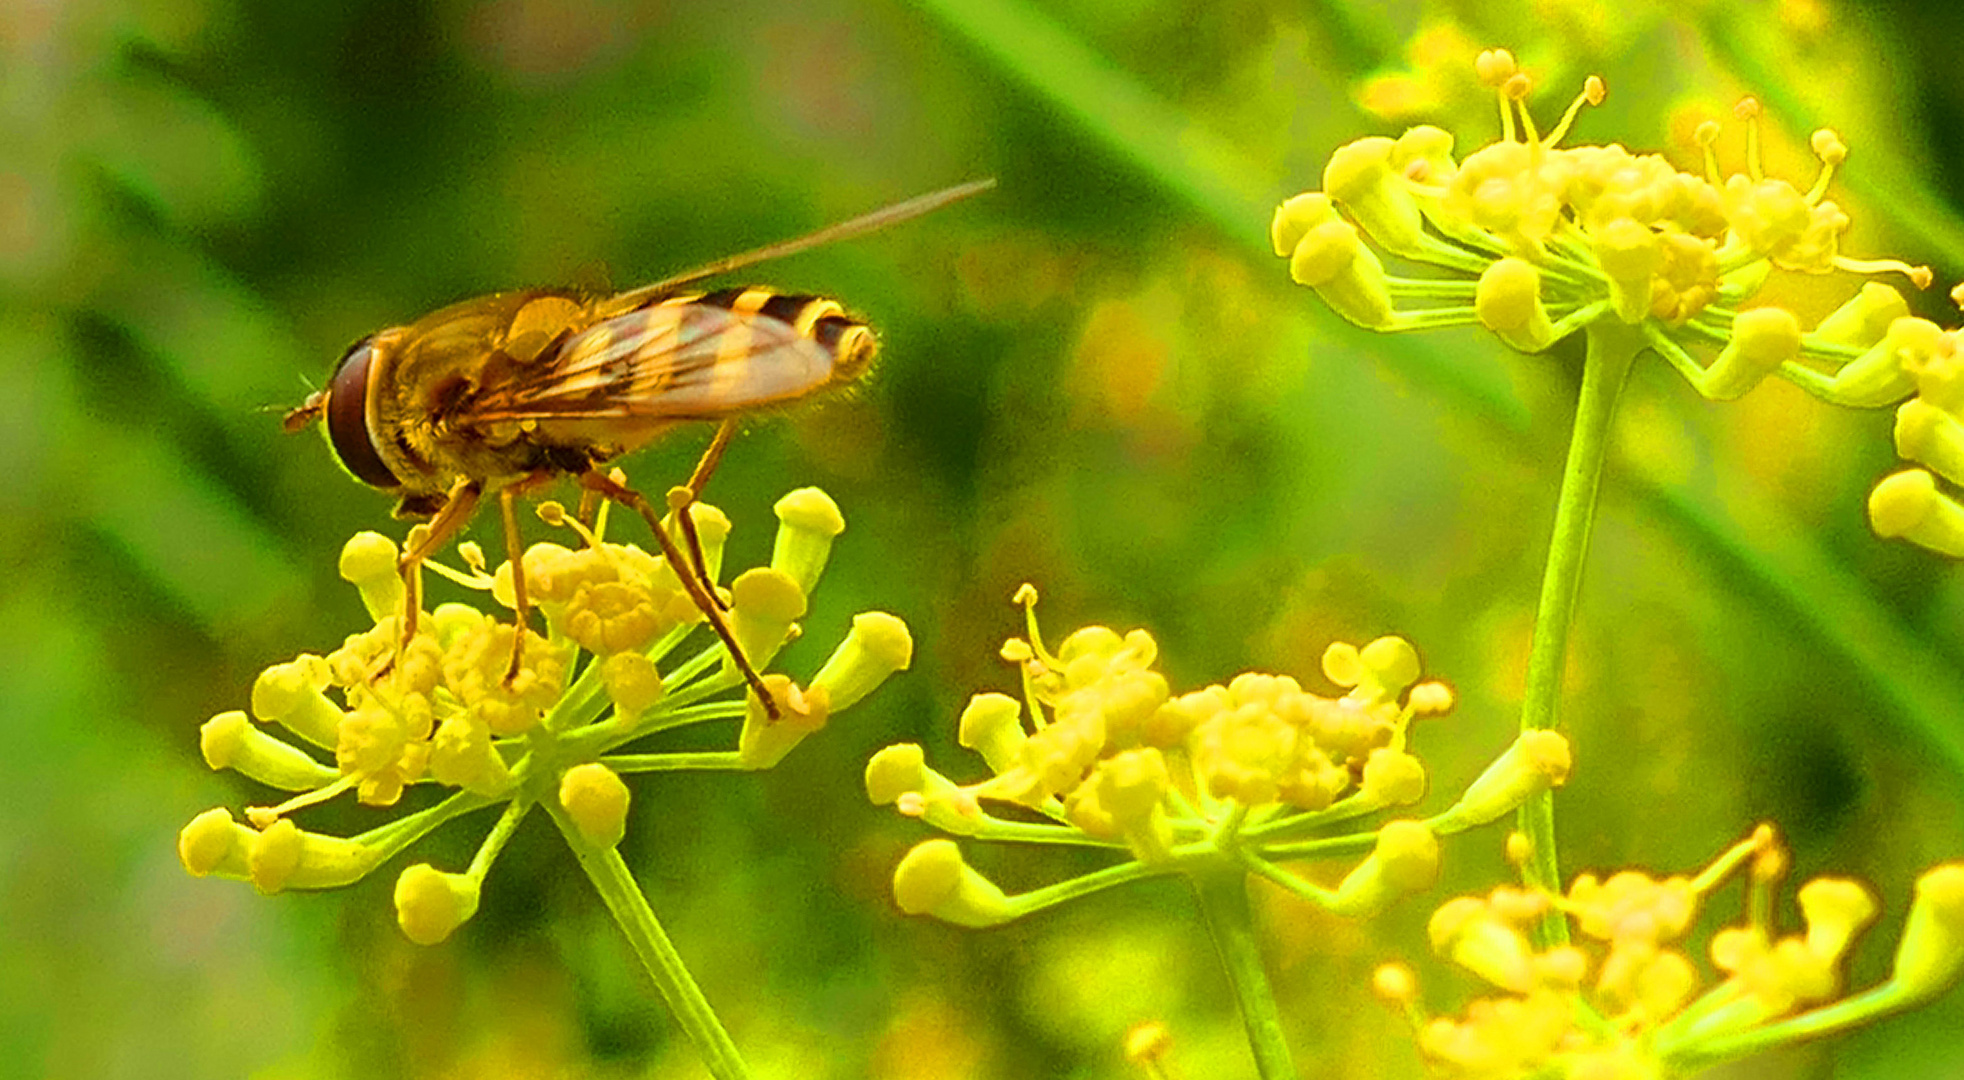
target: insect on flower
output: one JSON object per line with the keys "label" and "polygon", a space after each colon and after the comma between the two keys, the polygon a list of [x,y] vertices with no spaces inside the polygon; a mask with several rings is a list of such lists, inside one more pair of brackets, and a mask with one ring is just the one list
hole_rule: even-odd
{"label": "insect on flower", "polygon": [[[851,382],[867,371],[877,349],[873,331],[832,299],[748,287],[699,294],[682,290],[700,280],[905,221],[994,186],[986,179],[915,198],[798,238],[749,251],[624,293],[603,297],[550,288],[496,293],[443,308],[408,325],[381,330],[358,341],[341,357],[326,384],[283,420],[289,433],[321,420],[333,453],[359,481],[397,495],[396,518],[430,522],[404,549],[397,566],[406,584],[402,641],[413,640],[421,604],[419,566],[460,531],[488,495],[498,498],[513,577],[516,623],[523,628],[528,612],[514,499],[561,476],[573,476],[587,492],[633,509],[647,521],[677,577],[729,651],[749,686],[774,716],[774,702],[732,635],[702,568],[701,549],[686,507],[700,494],[743,414]],[[720,424],[688,484],[669,493],[668,506],[694,559],[689,563],[645,496],[605,476],[601,467],[689,420]],[[524,634],[515,634],[508,680],[519,671]]]}

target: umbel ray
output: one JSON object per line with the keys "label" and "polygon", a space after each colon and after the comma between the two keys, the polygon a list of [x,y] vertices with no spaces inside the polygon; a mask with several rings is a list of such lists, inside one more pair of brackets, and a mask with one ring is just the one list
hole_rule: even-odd
{"label": "umbel ray", "polygon": [[[588,494],[620,503],[645,519],[676,577],[725,646],[749,687],[773,718],[777,706],[734,639],[704,566],[689,507],[700,495],[743,415],[849,383],[866,373],[878,348],[872,329],[831,298],[785,295],[761,286],[692,293],[688,287],[705,279],[897,224],[994,187],[991,178],[924,195],[804,236],[752,250],[619,294],[595,296],[568,289],[517,290],[477,297],[359,339],[339,360],[325,386],[284,417],[288,432],[321,420],[332,452],[358,480],[397,495],[396,517],[429,522],[405,546],[397,565],[405,585],[401,643],[413,641],[422,604],[420,565],[454,538],[488,496],[498,500],[513,583],[516,624],[506,682],[519,672],[529,611],[514,501],[561,476],[572,477]],[[715,422],[717,429],[690,479],[665,499],[681,534],[679,544],[645,495],[607,477],[603,467],[690,420]]]}

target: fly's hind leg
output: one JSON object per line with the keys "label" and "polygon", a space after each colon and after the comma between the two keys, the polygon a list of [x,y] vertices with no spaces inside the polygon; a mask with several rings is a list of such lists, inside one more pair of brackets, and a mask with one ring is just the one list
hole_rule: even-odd
{"label": "fly's hind leg", "polygon": [[[579,477],[582,485],[638,513],[648,524],[678,580],[724,645],[742,677],[773,721],[779,717],[776,702],[735,639],[711,584],[702,570],[700,555],[693,563],[688,561],[645,496],[593,470]],[[687,522],[688,500],[681,500],[681,506],[676,515],[678,522]]]}
{"label": "fly's hind leg", "polygon": [[[735,420],[725,420],[719,426],[685,486],[671,491],[667,500],[681,529],[688,552],[699,578],[707,583],[709,576],[704,550],[689,507],[700,498],[703,489],[719,463],[735,433]],[[721,610],[721,601],[711,588],[709,595]]]}

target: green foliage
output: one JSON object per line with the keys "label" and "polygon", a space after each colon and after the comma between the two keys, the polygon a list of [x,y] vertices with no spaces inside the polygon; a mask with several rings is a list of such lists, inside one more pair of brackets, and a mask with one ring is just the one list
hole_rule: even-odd
{"label": "green foliage", "polygon": [[[891,870],[921,830],[864,804],[860,768],[876,747],[911,740],[953,757],[954,717],[976,689],[1016,690],[1015,671],[988,660],[1021,619],[1005,598],[1032,579],[1060,621],[1151,626],[1181,687],[1249,668],[1312,676],[1325,642],[1407,636],[1460,699],[1426,758],[1444,790],[1460,791],[1511,738],[1580,355],[1511,356],[1477,330],[1382,336],[1348,326],[1278,274],[1262,225],[1343,141],[1408,125],[1359,107],[1437,89],[1425,119],[1475,130],[1491,99],[1437,87],[1437,35],[1512,45],[1550,88],[1600,72],[1613,92],[1576,130],[1591,139],[1641,134],[1694,168],[1670,121],[1680,105],[1720,111],[1745,87],[1768,103],[1770,158],[1804,163],[1807,132],[1832,123],[1855,151],[1838,183],[1871,243],[1959,278],[1964,227],[1934,181],[1955,138],[1906,98],[1929,28],[1835,8],[1750,5],[1493,7],[1428,6],[962,1],[724,5],[517,0],[435,4],[81,0],[0,11],[0,634],[0,776],[11,793],[0,816],[0,1053],[30,1075],[355,1076],[635,1074],[696,1068],[589,887],[538,820],[513,835],[468,926],[436,950],[409,945],[388,917],[397,865],[344,893],[270,899],[185,876],[170,852],[178,827],[202,808],[264,798],[199,761],[194,732],[274,660],[332,648],[366,617],[325,556],[358,529],[384,527],[387,505],[277,423],[356,336],[488,289],[591,280],[599,264],[623,287],[964,179],[997,175],[996,193],[893,230],[756,270],[758,282],[840,296],[882,331],[884,360],[861,396],[757,423],[735,444],[708,497],[747,520],[792,486],[823,485],[852,518],[789,670],[812,671],[858,609],[894,610],[915,630],[915,669],[764,775],[637,777],[691,814],[631,817],[621,853],[758,1077],[1127,1076],[1115,1048],[1129,1022],[1164,1019],[1187,1075],[1248,1075],[1247,1043],[1185,893],[1150,886],[981,934],[900,918],[888,897]],[[1963,595],[1933,558],[1869,535],[1861,499],[1892,462],[1886,415],[1833,412],[1782,386],[1713,409],[1659,364],[1639,362],[1625,393],[1572,644],[1562,714],[1579,752],[1560,818],[1566,867],[1695,867],[1750,820],[1780,820],[1802,879],[1829,869],[1873,882],[1895,927],[1919,870],[1964,848]],[[1418,1074],[1403,1024],[1365,994],[1378,962],[1419,951],[1428,904],[1406,902],[1368,924],[1334,919],[1262,890],[1254,906],[1287,1035],[1306,1077]],[[1964,1005],[1954,993],[1925,1010],[1778,1062],[1787,1074],[1946,1076]],[[702,436],[683,434],[629,462],[650,488],[685,476]],[[1054,878],[1058,852],[1007,852],[981,869],[1011,890]],[[1439,895],[1486,888],[1501,861],[1466,843]],[[375,824],[364,808],[323,807],[306,827],[347,836]],[[409,858],[462,867],[473,839],[435,836]],[[1889,950],[1867,949],[1854,981],[1879,978]],[[1933,295],[1916,312],[1954,322]],[[494,518],[470,534],[496,550]]]}

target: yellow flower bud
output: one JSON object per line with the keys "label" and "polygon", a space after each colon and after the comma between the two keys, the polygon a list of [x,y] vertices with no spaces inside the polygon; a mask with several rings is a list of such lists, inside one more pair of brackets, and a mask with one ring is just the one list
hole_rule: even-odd
{"label": "yellow flower bud", "polygon": [[1402,176],[1392,168],[1391,159],[1396,143],[1386,136],[1363,137],[1336,149],[1327,163],[1323,178],[1324,189],[1384,250],[1408,259],[1423,260],[1431,250],[1430,238],[1426,235],[1419,207]]}
{"label": "yellow flower bud", "polygon": [[1964,558],[1964,509],[1947,495],[1939,491],[1931,474],[1921,469],[1908,469],[1887,476],[1870,492],[1868,510],[1872,527],[1879,536],[1886,538],[1903,538],[1935,552],[1955,558]]}
{"label": "yellow flower bud", "polygon": [[961,715],[958,738],[961,745],[981,754],[993,772],[999,774],[1014,766],[1021,748],[1028,735],[1021,724],[1021,704],[1015,699],[1001,693],[979,693],[973,696]]}
{"label": "yellow flower bud", "polygon": [[844,530],[845,522],[835,502],[819,488],[807,486],[783,496],[773,507],[781,524],[776,535],[770,566],[796,583],[805,596],[809,596],[827,563],[834,538]]}
{"label": "yellow flower bud", "polygon": [[897,905],[908,914],[927,914],[949,923],[972,928],[994,926],[1011,920],[1016,912],[1000,888],[966,864],[955,842],[939,838],[916,845],[903,859],[894,872],[893,887]]}
{"label": "yellow flower bud", "polygon": [[585,841],[599,848],[615,847],[624,836],[630,796],[625,784],[613,770],[598,762],[588,762],[568,769],[562,774],[558,794],[560,803]]}
{"label": "yellow flower bud", "polygon": [[1379,258],[1359,241],[1356,228],[1344,221],[1331,221],[1310,230],[1291,254],[1290,271],[1292,279],[1315,290],[1334,311],[1353,323],[1367,329],[1384,329],[1392,323],[1394,312],[1388,279]]}
{"label": "yellow flower bud", "polygon": [[1798,319],[1784,308],[1766,306],[1743,311],[1735,317],[1730,341],[1697,382],[1698,391],[1709,399],[1723,401],[1737,399],[1786,362],[1796,360],[1800,354],[1801,336]]}
{"label": "yellow flower bud", "polygon": [[1947,332],[1927,320],[1910,317],[1893,322],[1885,344],[1892,346],[1903,367],[1912,374],[1920,397],[1931,405],[1964,417],[1964,357],[1959,356],[1955,331]]}
{"label": "yellow flower bud", "polygon": [[377,622],[403,611],[405,588],[397,566],[398,550],[394,542],[377,532],[363,531],[357,533],[345,543],[340,557],[339,570],[342,578],[355,585],[371,618]]}
{"label": "yellow flower bud", "polygon": [[249,876],[247,853],[259,835],[257,831],[235,820],[229,811],[222,808],[214,808],[198,815],[180,831],[178,845],[180,860],[190,875],[201,877],[213,875],[243,880]]}
{"label": "yellow flower bud", "polygon": [[773,718],[754,694],[748,696],[746,717],[739,735],[738,755],[743,768],[766,769],[774,767],[801,741],[824,726],[829,715],[829,703],[824,688],[801,690],[787,676],[773,673],[762,677],[777,706],[777,716]]}
{"label": "yellow flower bud", "polygon": [[1457,167],[1451,156],[1455,140],[1451,133],[1440,127],[1422,124],[1410,128],[1398,137],[1391,158],[1391,166],[1402,174],[1420,182],[1437,186],[1447,182]]}
{"label": "yellow flower bud", "polygon": [[1838,960],[1856,935],[1874,919],[1878,911],[1876,900],[1861,883],[1845,879],[1817,878],[1803,886],[1795,896],[1806,923],[1806,943],[1809,953],[1828,961]]}
{"label": "yellow flower bud", "polygon": [[430,745],[428,769],[431,777],[440,783],[461,788],[481,795],[496,796],[509,789],[512,777],[509,767],[493,743],[487,725],[473,710],[449,715],[438,727]]}
{"label": "yellow flower bud", "polygon": [[1423,765],[1415,755],[1386,748],[1378,748],[1370,753],[1364,766],[1361,787],[1364,796],[1386,806],[1398,806],[1414,804],[1423,799],[1427,789],[1427,775]]}
{"label": "yellow flower bud", "polygon": [[843,711],[874,690],[891,675],[910,667],[913,644],[906,626],[898,617],[881,612],[866,612],[855,616],[848,635],[812,680],[812,689],[825,688],[832,713]]}
{"label": "yellow flower bud", "polygon": [[252,715],[261,721],[278,723],[304,740],[322,748],[333,748],[338,740],[338,727],[345,713],[321,692],[328,685],[330,674],[327,664],[318,657],[304,654],[294,660],[268,667],[255,679],[250,698]]}
{"label": "yellow flower bud", "polygon": [[270,895],[287,889],[323,889],[343,886],[357,881],[381,861],[384,852],[353,840],[300,830],[290,819],[280,818],[254,836],[246,846],[246,860],[250,880],[261,893]]}
{"label": "yellow flower bud", "polygon": [[1849,299],[1817,325],[1812,336],[1822,342],[1867,349],[1882,341],[1895,320],[1909,315],[1909,306],[1899,290],[1879,282],[1867,282]]}
{"label": "yellow flower bud", "polygon": [[916,743],[902,743],[884,747],[869,760],[863,777],[869,800],[876,806],[893,805],[904,795],[925,790],[933,773],[924,765],[924,750]]}
{"label": "yellow flower bud", "polygon": [[1924,873],[1916,883],[1914,899],[1895,958],[1889,989],[1901,997],[1900,1005],[1904,1006],[1929,1000],[1948,990],[1964,971],[1964,863],[1954,862],[1938,866]]}
{"label": "yellow flower bud", "polygon": [[1509,255],[1497,260],[1483,272],[1476,286],[1475,312],[1481,323],[1510,346],[1522,352],[1535,353],[1545,350],[1555,340],[1553,326],[1540,296],[1540,273],[1531,262]]}
{"label": "yellow flower bud", "polygon": [[629,718],[635,718],[657,703],[664,694],[664,684],[656,664],[646,655],[636,652],[615,653],[601,661],[601,679],[617,710]]}
{"label": "yellow flower bud", "polygon": [[254,727],[243,711],[232,710],[215,716],[200,728],[201,752],[208,765],[215,770],[230,768],[269,786],[286,791],[313,790],[333,782],[339,774],[299,749]]}
{"label": "yellow flower bud", "polygon": [[1954,415],[1919,398],[1913,398],[1898,408],[1894,430],[1895,445],[1900,456],[1923,465],[1954,483],[1964,483],[1964,425]]}
{"label": "yellow flower bud", "polygon": [[[578,586],[591,580],[612,580],[612,574],[604,570],[607,561],[596,551],[584,550],[576,552],[553,542],[539,542],[526,548],[521,557],[530,602],[540,607],[550,615],[569,599]],[[500,564],[494,575],[492,597],[507,608],[515,608],[515,596],[510,563]],[[454,641],[445,641],[444,648],[454,647]]]}
{"label": "yellow flower bud", "polygon": [[1475,897],[1459,897],[1447,902],[1435,911],[1428,924],[1428,935],[1435,952],[1503,989],[1523,994],[1534,986],[1533,947],[1520,930],[1495,912],[1485,903]]}
{"label": "yellow flower bud", "polygon": [[894,805],[902,813],[919,818],[944,831],[961,835],[971,835],[993,819],[983,813],[973,793],[956,785],[940,773],[925,766],[922,748],[915,743],[889,745],[876,753],[865,768],[864,781],[869,799],[876,805]]}
{"label": "yellow flower bud", "polygon": [[1377,843],[1372,853],[1340,882],[1330,909],[1339,915],[1354,916],[1375,913],[1405,895],[1429,888],[1437,878],[1440,862],[1440,849],[1436,835],[1424,823],[1415,821],[1392,821],[1378,829]]}
{"label": "yellow flower bud", "polygon": [[757,669],[765,666],[786,641],[795,621],[807,614],[806,594],[791,576],[777,569],[760,567],[751,569],[738,576],[731,585],[731,630],[746,659]]}
{"label": "yellow flower bud", "polygon": [[1338,218],[1328,196],[1320,192],[1307,192],[1292,197],[1277,208],[1271,221],[1271,240],[1276,256],[1288,259],[1311,229]]}
{"label": "yellow flower bud", "polygon": [[429,624],[440,649],[447,650],[453,646],[465,635],[482,626],[489,617],[470,605],[454,602],[446,602],[437,606],[431,613]]}
{"label": "yellow flower bud", "polygon": [[1613,307],[1619,319],[1632,326],[1640,322],[1651,314],[1653,280],[1663,263],[1664,255],[1656,233],[1650,228],[1629,217],[1619,217],[1590,230],[1592,250],[1608,279],[1608,289]]}
{"label": "yellow flower bud", "polygon": [[1121,752],[1100,762],[1087,786],[1095,785],[1097,799],[1140,862],[1150,864],[1162,861],[1169,855],[1172,844],[1172,832],[1163,801],[1171,785],[1171,778],[1163,756],[1157,748],[1145,747]]}
{"label": "yellow flower bud", "polygon": [[1441,818],[1436,827],[1441,834],[1449,834],[1493,821],[1515,810],[1530,797],[1565,782],[1572,762],[1568,741],[1558,733],[1547,730],[1535,730],[1524,733],[1472,783],[1458,802]]}
{"label": "yellow flower bud", "polygon": [[469,875],[441,872],[426,863],[417,863],[406,868],[398,877],[393,896],[399,927],[412,942],[426,946],[440,943],[476,913],[480,897],[479,881]]}

